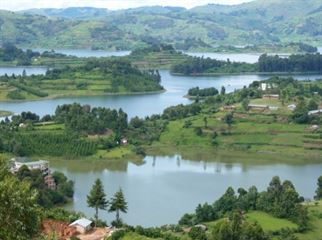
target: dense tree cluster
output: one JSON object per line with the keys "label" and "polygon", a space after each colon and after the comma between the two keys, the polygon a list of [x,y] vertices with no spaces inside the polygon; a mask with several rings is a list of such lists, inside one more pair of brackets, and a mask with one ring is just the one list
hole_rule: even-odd
{"label": "dense tree cluster", "polygon": [[235,210],[247,211],[252,210],[260,210],[271,214],[277,217],[289,219],[299,224],[301,229],[299,230],[304,230],[307,226],[308,217],[306,208],[301,203],[303,200],[296,191],[293,185],[290,181],[285,181],[281,184],[279,177],[274,177],[270,183],[267,191],[259,192],[257,190],[254,186],[247,191],[242,188],[238,189],[238,195],[236,195],[234,190],[231,187],[227,189],[224,195],[212,204],[205,203],[204,205],[198,205],[194,214],[185,214],[179,222],[179,224],[186,225],[194,225],[198,223],[217,220],[221,218]]}
{"label": "dense tree cluster", "polygon": [[22,182],[9,173],[6,162],[2,159],[0,159],[0,207],[0,239],[7,240],[15,239],[20,240],[28,240],[33,238],[33,236],[37,234],[41,216],[40,211],[37,205],[37,191],[31,188],[30,184],[25,181]]}
{"label": "dense tree cluster", "polygon": [[185,118],[189,116],[192,116],[197,114],[200,113],[201,109],[201,107],[199,104],[195,103],[194,104],[186,105],[182,105],[182,104],[175,106],[166,108],[161,116],[165,119],[169,120],[173,120]]}
{"label": "dense tree cluster", "polygon": [[34,52],[29,49],[28,49],[25,51],[22,50],[18,48],[14,45],[10,43],[4,43],[0,49],[0,61],[9,62],[13,61],[17,61],[17,65],[21,65],[26,66],[31,65],[31,60],[33,57],[37,57],[41,55],[40,54],[39,52]]}
{"label": "dense tree cluster", "polygon": [[266,240],[270,239],[268,235],[264,233],[262,227],[257,223],[252,223],[245,221],[241,212],[239,211],[234,211],[228,219],[225,219],[216,224],[214,229],[212,232],[212,236],[217,240],[224,240],[228,239],[239,240]]}
{"label": "dense tree cluster", "polygon": [[50,208],[56,205],[62,204],[66,202],[73,197],[74,192],[73,188],[74,184],[72,181],[68,180],[66,176],[62,173],[58,172],[54,172],[52,175],[55,181],[56,185],[56,190],[49,189],[46,184],[44,178],[44,174],[39,170],[29,170],[27,166],[22,166],[18,171],[16,175],[20,181],[26,181],[30,183],[30,188],[38,191],[37,199],[37,203],[41,206],[46,208]]}
{"label": "dense tree cluster", "polygon": [[318,200],[321,200],[322,198],[322,174],[318,179],[316,192],[315,192],[316,194],[314,198]]}
{"label": "dense tree cluster", "polygon": [[280,57],[276,55],[277,56],[269,56],[265,54],[260,57],[258,63],[258,68],[260,72],[322,72],[322,55],[318,53],[316,54],[294,55],[292,55],[287,58]]}
{"label": "dense tree cluster", "polygon": [[120,134],[124,133],[128,126],[128,121],[127,114],[121,109],[118,111],[100,107],[96,108],[92,108],[88,105],[83,106],[79,104],[73,103],[75,104],[67,104],[57,107],[55,113],[55,120],[59,123],[64,123],[66,127],[72,129],[73,131],[93,134],[100,133],[104,133],[108,129],[113,130]]}
{"label": "dense tree cluster", "polygon": [[168,52],[173,53],[176,51],[172,45],[164,44],[153,44],[149,46],[144,48],[139,48],[132,51],[130,56],[134,56],[143,55],[151,53],[153,53]]}
{"label": "dense tree cluster", "polygon": [[171,68],[171,72],[175,74],[192,75],[204,74],[211,73],[233,73],[248,72],[252,72],[257,71],[256,64],[243,63],[237,62],[232,62],[228,59],[227,61],[223,61],[209,58],[199,57],[190,57],[184,61],[174,65]]}
{"label": "dense tree cluster", "polygon": [[201,89],[198,87],[194,87],[196,88],[192,88],[188,90],[188,95],[190,96],[194,96],[205,97],[214,96],[218,94],[220,92],[215,88],[214,87]]}
{"label": "dense tree cluster", "polygon": [[171,72],[175,74],[192,75],[206,74],[217,73],[232,73],[255,72],[322,72],[322,55],[318,53],[316,54],[292,55],[286,58],[277,56],[271,56],[264,54],[260,57],[257,63],[252,64],[248,63],[236,62],[232,62],[228,59],[227,61],[223,61],[209,58],[197,57],[191,57],[172,66]]}

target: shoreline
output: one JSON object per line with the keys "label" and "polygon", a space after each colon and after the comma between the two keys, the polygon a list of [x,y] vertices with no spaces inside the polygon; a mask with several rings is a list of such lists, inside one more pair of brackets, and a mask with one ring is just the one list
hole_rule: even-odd
{"label": "shoreline", "polygon": [[230,73],[205,73],[191,74],[173,73],[170,70],[170,74],[173,76],[177,76],[194,77],[213,76],[225,76],[230,75],[234,76],[243,75],[263,75],[268,76],[273,75],[271,76],[278,75],[285,75],[283,76],[292,75],[307,75],[318,74],[322,74],[322,72],[248,72]]}
{"label": "shoreline", "polygon": [[31,102],[40,101],[57,99],[70,98],[81,98],[107,96],[121,96],[140,95],[146,95],[159,94],[163,93],[167,91],[168,90],[165,89],[157,91],[153,91],[143,92],[145,91],[139,92],[133,92],[113,93],[94,94],[80,95],[76,95],[78,94],[72,95],[74,94],[66,95],[58,95],[60,94],[48,96],[43,98],[35,99],[14,100],[9,100],[11,99],[5,100],[0,100],[0,103],[16,103]]}

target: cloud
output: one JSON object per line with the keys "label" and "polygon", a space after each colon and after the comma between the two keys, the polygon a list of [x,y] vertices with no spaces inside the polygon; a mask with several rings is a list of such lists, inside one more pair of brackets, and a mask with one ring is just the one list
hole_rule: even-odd
{"label": "cloud", "polygon": [[10,10],[15,11],[26,9],[35,8],[61,8],[83,6],[106,8],[114,10],[119,9],[133,8],[143,6],[159,5],[166,6],[180,6],[188,8],[203,5],[210,3],[227,4],[237,4],[252,1],[250,0],[192,0],[179,0],[175,1],[171,0],[115,0],[13,0],[9,1],[5,0],[0,0],[0,9]]}

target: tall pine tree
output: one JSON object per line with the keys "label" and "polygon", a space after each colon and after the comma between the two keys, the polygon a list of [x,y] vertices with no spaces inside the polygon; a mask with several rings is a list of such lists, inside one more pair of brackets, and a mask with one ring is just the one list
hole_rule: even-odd
{"label": "tall pine tree", "polygon": [[94,184],[88,196],[87,197],[87,203],[89,207],[94,208],[95,208],[95,216],[96,223],[98,220],[98,210],[100,209],[105,211],[108,205],[108,201],[106,199],[106,194],[105,194],[103,185],[100,179],[97,179]]}

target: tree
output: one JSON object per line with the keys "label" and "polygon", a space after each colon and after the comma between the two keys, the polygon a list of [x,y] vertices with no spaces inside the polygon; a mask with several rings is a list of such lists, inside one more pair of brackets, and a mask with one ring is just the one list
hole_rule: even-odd
{"label": "tree", "polygon": [[317,185],[318,185],[316,192],[315,192],[316,194],[314,198],[317,200],[321,200],[322,198],[322,174],[318,179]]}
{"label": "tree", "polygon": [[245,98],[242,102],[242,108],[246,111],[250,110],[249,109],[249,104],[250,102],[248,98]]}
{"label": "tree", "polygon": [[208,126],[208,120],[206,116],[203,118],[204,123],[204,127],[207,128]]}
{"label": "tree", "polygon": [[230,128],[233,122],[233,114],[231,113],[227,113],[224,117],[224,119],[223,119],[226,124],[227,124]]}
{"label": "tree", "polygon": [[221,95],[225,95],[226,91],[225,87],[223,85],[221,88]]}
{"label": "tree", "polygon": [[108,201],[106,199],[106,195],[104,191],[103,185],[100,179],[97,179],[94,184],[88,196],[87,197],[87,203],[89,207],[94,208],[95,208],[95,220],[98,221],[98,211],[99,209],[104,210],[106,209],[108,205]]}
{"label": "tree", "polygon": [[40,213],[37,203],[36,205],[37,197],[37,190],[31,190],[28,182],[20,181],[6,170],[6,164],[4,161],[0,160],[0,223],[0,239],[5,240],[17,239],[18,240],[26,240],[31,239],[38,231],[40,220]]}
{"label": "tree", "polygon": [[316,110],[318,109],[318,104],[312,99],[310,99],[310,100],[307,107],[309,111]]}
{"label": "tree", "polygon": [[304,101],[302,99],[296,107],[294,111],[292,116],[293,120],[297,123],[307,123],[308,121],[308,109]]}
{"label": "tree", "polygon": [[109,212],[116,212],[116,221],[119,222],[120,220],[120,211],[124,213],[127,213],[128,208],[127,203],[125,200],[123,192],[121,188],[116,192],[111,200],[110,209],[109,207]]}

